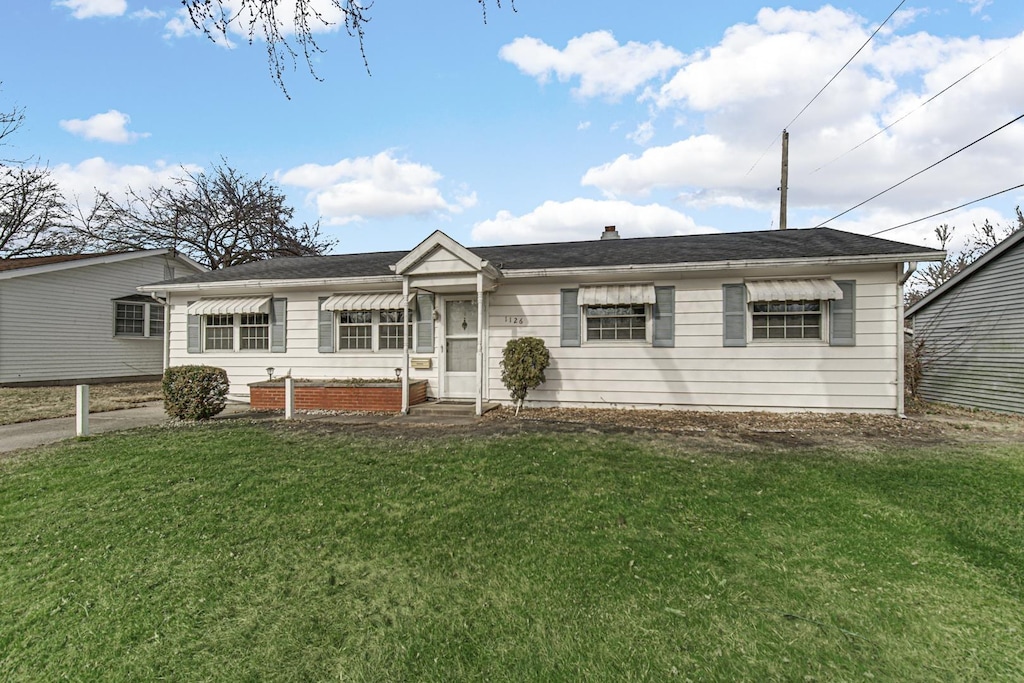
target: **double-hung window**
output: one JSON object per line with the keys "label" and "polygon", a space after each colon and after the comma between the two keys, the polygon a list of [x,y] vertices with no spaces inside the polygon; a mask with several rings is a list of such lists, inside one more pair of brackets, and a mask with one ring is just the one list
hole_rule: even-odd
{"label": "double-hung window", "polygon": [[852,281],[834,281],[830,278],[812,278],[796,280],[752,280],[741,284],[723,284],[723,345],[742,347],[748,343],[807,341],[826,341],[833,346],[852,346],[856,344],[855,318],[855,303],[856,283]]}
{"label": "double-hung window", "polygon": [[164,310],[163,305],[153,302],[146,297],[139,295],[132,295],[122,299],[114,301],[114,336],[119,337],[135,337],[139,338],[162,337],[164,332]]}
{"label": "double-hung window", "polygon": [[286,351],[286,323],[287,299],[267,296],[217,299],[202,299],[188,304],[188,353],[229,351],[282,353]]}
{"label": "double-hung window", "polygon": [[[405,348],[406,340],[419,352],[432,352],[433,299],[431,294],[418,293],[404,305],[402,293],[348,293],[319,298],[318,349],[321,353],[346,352],[376,352],[399,351]],[[412,325],[415,314],[416,326]]]}
{"label": "double-hung window", "polygon": [[647,337],[647,323],[649,306],[644,304],[585,306],[587,341],[645,341]]}
{"label": "double-hung window", "polygon": [[372,350],[372,311],[366,311],[339,311],[337,315],[338,319],[338,347],[342,350]]}
{"label": "double-hung window", "polygon": [[579,346],[583,344],[649,344],[656,347],[674,347],[675,323],[675,287],[649,284],[628,284],[624,285],[590,285],[561,290],[561,346]]}

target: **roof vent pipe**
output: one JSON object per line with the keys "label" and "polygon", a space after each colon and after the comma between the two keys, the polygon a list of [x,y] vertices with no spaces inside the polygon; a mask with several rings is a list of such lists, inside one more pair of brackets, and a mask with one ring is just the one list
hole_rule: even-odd
{"label": "roof vent pipe", "polygon": [[601,234],[600,239],[603,240],[616,239],[620,239],[620,236],[616,229],[616,226],[612,225],[613,226],[605,226],[604,230]]}

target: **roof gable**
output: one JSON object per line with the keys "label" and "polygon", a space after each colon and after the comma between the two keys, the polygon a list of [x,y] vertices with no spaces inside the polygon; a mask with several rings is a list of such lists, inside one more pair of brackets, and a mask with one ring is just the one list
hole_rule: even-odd
{"label": "roof gable", "polygon": [[75,254],[5,259],[0,259],[0,279],[8,279],[63,270],[156,256],[167,255],[192,267],[197,271],[204,272],[208,270],[206,267],[168,248],[153,249],[122,252],[108,252],[88,254]]}
{"label": "roof gable", "polygon": [[445,272],[475,272],[483,270],[487,265],[486,261],[441,231],[435,231],[395,264],[394,271],[397,275],[436,272],[438,267],[443,268]]}
{"label": "roof gable", "polygon": [[1024,229],[1020,229],[1010,235],[963,270],[932,291],[911,307],[905,311],[904,318],[911,317],[944,297],[950,292],[1005,255],[1024,241]]}

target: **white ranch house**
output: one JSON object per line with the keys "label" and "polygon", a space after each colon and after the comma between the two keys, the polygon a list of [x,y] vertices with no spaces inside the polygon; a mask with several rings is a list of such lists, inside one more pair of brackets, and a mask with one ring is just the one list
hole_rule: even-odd
{"label": "white ranch house", "polygon": [[137,287],[153,281],[204,272],[207,268],[167,248],[142,251],[0,259],[0,385],[98,382],[159,377],[165,364],[164,309],[160,300],[137,293]]}
{"label": "white ranch house", "polygon": [[608,227],[598,241],[467,248],[438,231],[410,251],[274,259],[143,286],[143,293],[167,292],[170,365],[209,364],[227,369],[234,398],[247,399],[250,384],[267,379],[267,369],[299,379],[402,377],[406,410],[410,381],[427,380],[430,398],[474,402],[479,415],[485,402],[510,402],[498,365],[507,340],[531,335],[543,339],[552,355],[546,382],[528,395],[528,406],[630,407],[714,410],[837,411],[895,414],[902,413],[903,283],[918,261],[942,259],[941,251],[823,228],[819,229],[622,239]]}

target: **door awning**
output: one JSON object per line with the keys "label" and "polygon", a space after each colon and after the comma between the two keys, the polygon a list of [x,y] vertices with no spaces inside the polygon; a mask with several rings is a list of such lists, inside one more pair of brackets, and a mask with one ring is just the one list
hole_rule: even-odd
{"label": "door awning", "polygon": [[655,304],[655,292],[653,284],[634,285],[614,285],[580,286],[578,292],[578,305],[607,306],[641,304]]}
{"label": "door awning", "polygon": [[843,293],[839,286],[830,278],[812,279],[766,280],[749,281],[745,283],[749,301],[754,302],[796,300],[834,300],[843,298]]}
{"label": "door awning", "polygon": [[204,298],[189,304],[187,311],[188,315],[214,315],[264,313],[270,313],[271,296],[255,297],[209,298]]}
{"label": "door awning", "polygon": [[321,307],[324,310],[334,310],[338,311],[403,309],[404,305],[402,293],[360,293],[358,294],[336,294],[329,297],[324,301]]}

